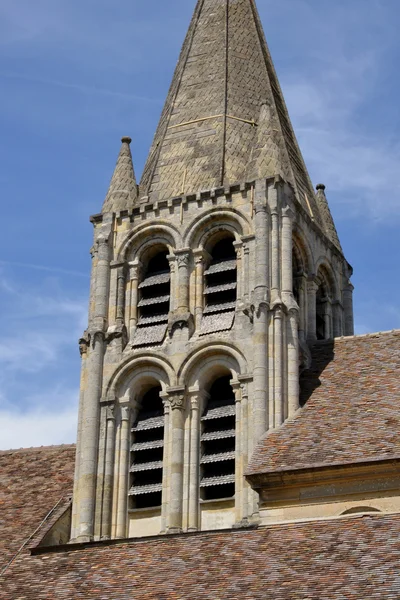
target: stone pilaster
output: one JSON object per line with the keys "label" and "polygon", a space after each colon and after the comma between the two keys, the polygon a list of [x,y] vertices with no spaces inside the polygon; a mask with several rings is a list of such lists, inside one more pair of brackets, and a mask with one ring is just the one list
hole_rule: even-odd
{"label": "stone pilaster", "polygon": [[167,399],[170,404],[170,456],[169,487],[170,491],[168,512],[167,527],[168,533],[178,533],[182,531],[183,493],[183,477],[184,455],[184,427],[185,405],[185,388],[169,388],[167,391]]}
{"label": "stone pilaster", "polygon": [[189,290],[190,268],[190,249],[177,250],[176,253],[178,268],[178,279],[179,283],[178,296],[177,311],[181,313],[189,313]]}
{"label": "stone pilaster", "polygon": [[139,285],[141,273],[141,263],[137,260],[129,263],[130,292],[129,326],[130,338],[131,340],[136,330],[138,319],[138,311],[139,289]]}
{"label": "stone pilaster", "polygon": [[118,477],[118,492],[116,522],[116,538],[123,538],[127,537],[127,508],[129,485],[129,468],[130,446],[131,437],[130,433],[131,417],[131,409],[128,403],[120,403],[120,420],[119,427],[120,431],[119,440],[120,449],[119,454]]}
{"label": "stone pilaster", "polygon": [[253,434],[255,441],[259,440],[268,428],[267,408],[268,400],[268,393],[267,389],[268,381],[267,361],[268,343],[268,335],[269,263],[269,244],[268,211],[266,203],[266,183],[262,181],[256,183],[255,224],[256,240],[255,259],[256,281],[254,296],[255,311],[254,316],[253,344],[254,352],[254,430]]}
{"label": "stone pilaster", "polygon": [[190,438],[189,461],[189,491],[188,514],[188,531],[197,531],[200,526],[199,502],[200,468],[200,441],[201,427],[200,423],[201,409],[209,396],[206,392],[198,390],[194,390],[189,393],[190,411]]}
{"label": "stone pilaster", "polygon": [[344,321],[345,319],[344,328],[344,336],[350,336],[354,335],[354,327],[353,304],[353,295],[354,287],[349,281],[343,291],[343,299]]}
{"label": "stone pilaster", "polygon": [[195,308],[194,312],[195,322],[195,327],[198,332],[200,327],[203,314],[204,302],[204,281],[205,259],[206,261],[205,252],[201,249],[199,249],[194,252],[195,268]]}
{"label": "stone pilaster", "polygon": [[236,252],[237,272],[237,304],[243,304],[244,300],[244,281],[243,258],[243,241],[232,242]]}
{"label": "stone pilaster", "polygon": [[97,242],[98,258],[96,273],[96,282],[94,315],[90,332],[90,350],[88,358],[88,369],[87,388],[85,394],[81,437],[78,491],[77,497],[79,502],[77,533],[78,541],[89,541],[93,539],[94,531],[94,520],[98,450],[100,403],[102,388],[103,362],[105,347],[105,333],[107,326],[110,268],[110,256],[109,233],[99,235]]}
{"label": "stone pilaster", "polygon": [[309,276],[307,284],[307,301],[308,313],[307,342],[313,343],[317,339],[316,330],[316,298],[318,289],[318,285],[314,276]]}
{"label": "stone pilaster", "polygon": [[106,440],[104,468],[103,497],[101,532],[101,539],[110,539],[111,535],[111,517],[113,492],[114,470],[115,440],[115,403],[106,407]]}

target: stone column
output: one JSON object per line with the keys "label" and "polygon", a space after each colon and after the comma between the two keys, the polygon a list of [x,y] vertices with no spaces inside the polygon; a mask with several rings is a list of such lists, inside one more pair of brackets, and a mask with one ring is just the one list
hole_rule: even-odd
{"label": "stone column", "polygon": [[307,278],[305,274],[303,274],[298,278],[299,300],[299,310],[300,308],[299,317],[299,336],[301,340],[305,342],[306,339],[307,325]]}
{"label": "stone column", "polygon": [[118,499],[117,510],[116,533],[116,538],[127,538],[127,509],[129,486],[129,468],[130,446],[131,437],[130,432],[130,405],[123,403],[120,407],[121,414],[120,429],[120,451],[119,456]]}
{"label": "stone column", "polygon": [[244,276],[243,269],[243,241],[237,241],[233,243],[236,252],[237,272],[237,303],[242,303],[244,299],[244,284],[243,280]]}
{"label": "stone column", "polygon": [[77,514],[79,507],[78,493],[79,487],[79,475],[80,453],[81,444],[82,426],[84,406],[84,395],[86,384],[87,368],[88,338],[86,330],[79,342],[79,346],[81,358],[80,392],[79,399],[78,428],[77,437],[75,465],[73,495],[73,506],[71,528],[71,539],[75,539],[78,535],[77,528]]}
{"label": "stone column", "polygon": [[307,283],[307,296],[308,318],[308,322],[307,339],[309,342],[313,342],[317,339],[316,330],[316,297],[318,289],[318,286],[313,276],[310,276]]}
{"label": "stone column", "polygon": [[277,208],[274,208],[271,212],[271,293],[273,301],[278,294],[279,296],[280,286],[280,264],[279,249],[280,245],[279,234],[279,217]]}
{"label": "stone column", "polygon": [[344,336],[354,336],[354,327],[353,304],[353,295],[354,287],[349,281],[343,291],[343,306],[345,323],[344,324]]}
{"label": "stone column", "polygon": [[185,392],[184,388],[170,388],[167,390],[169,398],[171,414],[171,445],[170,468],[169,476],[170,480],[169,485],[170,491],[168,524],[168,533],[180,533],[182,530],[183,488],[184,443],[184,422],[185,400]]}
{"label": "stone column", "polygon": [[343,336],[343,307],[340,301],[338,300],[332,303],[333,319],[333,337],[335,338]]}
{"label": "stone column", "polygon": [[138,311],[139,291],[138,287],[139,285],[140,277],[141,263],[137,260],[129,263],[129,271],[131,291],[130,299],[129,324],[130,338],[131,340],[136,330],[138,319]]}
{"label": "stone column", "polygon": [[288,378],[288,418],[292,417],[299,407],[299,396],[300,392],[299,385],[299,351],[298,328],[298,313],[297,309],[293,308],[289,310],[289,314],[287,322],[288,328],[287,334],[288,346],[288,364],[287,368],[288,372],[287,376]]}
{"label": "stone column", "polygon": [[255,229],[256,244],[255,257],[256,284],[254,294],[255,306],[253,336],[254,360],[254,438],[256,443],[268,428],[267,408],[268,400],[268,395],[267,391],[268,379],[267,363],[268,359],[268,310],[269,290],[268,286],[269,276],[269,260],[268,211],[266,203],[267,190],[265,181],[256,182]]}
{"label": "stone column", "polygon": [[125,264],[120,264],[117,268],[117,291],[116,314],[116,325],[120,327],[124,326],[125,308]]}
{"label": "stone column", "polygon": [[175,252],[178,264],[178,275],[179,287],[178,294],[177,311],[181,313],[189,313],[189,285],[190,273],[189,269],[190,263],[190,249],[182,249]]}
{"label": "stone column", "polygon": [[167,256],[169,262],[170,274],[170,311],[176,310],[178,304],[179,288],[179,283],[177,275],[177,258],[173,253]]}
{"label": "stone column", "polygon": [[113,491],[114,469],[115,439],[115,406],[114,404],[107,407],[106,412],[106,443],[105,456],[104,475],[103,498],[101,534],[101,539],[110,539],[111,535],[111,521],[112,501]]}
{"label": "stone column", "polygon": [[109,237],[100,235],[97,242],[98,256],[96,282],[94,316],[90,333],[90,340],[91,346],[88,361],[88,369],[87,388],[85,394],[81,440],[81,450],[78,491],[79,504],[78,527],[78,541],[92,541],[94,533],[94,516],[96,489],[97,461],[99,428],[100,400],[102,391],[103,364],[105,347],[105,333],[107,326],[110,268],[110,254]]}
{"label": "stone column", "polygon": [[250,264],[250,248],[249,241],[243,239],[243,291],[245,302],[249,302],[250,284],[249,286]]}
{"label": "stone column", "polygon": [[163,460],[162,494],[161,523],[161,532],[164,533],[167,531],[168,523],[168,513],[170,490],[169,492],[170,476],[169,468],[170,466],[170,451],[171,447],[170,440],[170,403],[167,394],[160,393],[160,397],[163,399],[164,411],[164,437]]}
{"label": "stone column", "polygon": [[197,332],[201,326],[201,322],[203,314],[204,302],[204,276],[205,258],[204,251],[200,249],[194,252],[195,266],[195,311],[194,318],[195,316],[195,325]]}
{"label": "stone column", "polygon": [[241,405],[242,397],[242,389],[240,383],[237,381],[232,381],[231,386],[235,396],[235,406],[236,410],[235,425],[235,523],[241,523],[243,516],[243,488],[244,476],[242,456],[243,448],[243,429],[244,425],[242,421],[242,409]]}
{"label": "stone column", "polygon": [[242,523],[244,524],[248,521],[249,513],[249,493],[250,487],[244,477],[245,470],[247,469],[248,463],[249,423],[248,404],[248,384],[239,377],[241,390],[241,396],[240,403],[241,415],[240,419],[241,423],[241,454],[240,459],[241,463],[242,489],[242,504],[241,515]]}
{"label": "stone column", "polygon": [[208,395],[206,392],[195,391],[190,392],[191,427],[190,432],[190,447],[189,470],[189,492],[188,515],[188,531],[197,531],[200,525],[199,504],[200,467],[200,436],[201,432],[200,413],[201,408],[204,404]]}
{"label": "stone column", "polygon": [[283,325],[284,315],[282,307],[283,306],[277,305],[274,310],[274,409],[275,419],[274,426],[278,427],[284,422],[284,410],[283,367]]}
{"label": "stone column", "polygon": [[324,308],[325,331],[325,339],[330,339],[333,337],[332,324],[332,316],[331,299],[327,296]]}
{"label": "stone column", "polygon": [[290,207],[286,206],[282,211],[282,248],[281,253],[282,275],[282,291],[284,295],[288,294],[292,295],[293,291],[293,277],[292,254],[292,249],[293,245],[292,238],[292,223],[293,213]]}

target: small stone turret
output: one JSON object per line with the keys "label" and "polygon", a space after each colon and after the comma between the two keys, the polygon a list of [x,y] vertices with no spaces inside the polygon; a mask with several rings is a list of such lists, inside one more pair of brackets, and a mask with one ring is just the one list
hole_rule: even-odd
{"label": "small stone turret", "polygon": [[138,196],[138,188],[135,175],[130,147],[131,141],[131,137],[125,136],[121,140],[122,144],[118,159],[102,209],[102,213],[115,212],[123,210],[128,210],[132,208]]}
{"label": "small stone turret", "polygon": [[316,196],[317,202],[322,219],[324,224],[324,228],[326,233],[328,237],[332,242],[338,249],[342,250],[338,235],[325,193],[326,186],[323,184],[318,184],[316,187],[317,192]]}

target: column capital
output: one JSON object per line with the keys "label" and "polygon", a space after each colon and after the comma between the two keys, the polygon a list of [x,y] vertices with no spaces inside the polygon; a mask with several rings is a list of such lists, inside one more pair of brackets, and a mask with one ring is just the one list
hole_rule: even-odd
{"label": "column capital", "polygon": [[107,421],[111,420],[115,420],[116,417],[115,404],[111,404],[113,405],[108,405],[106,408],[106,419]]}
{"label": "column capital", "polygon": [[282,209],[282,217],[284,218],[288,218],[291,220],[293,219],[295,214],[292,208],[288,205],[287,205],[283,208]]}
{"label": "column capital", "polygon": [[204,390],[199,390],[201,389],[197,388],[189,388],[188,395],[189,400],[191,408],[195,410],[200,408],[201,405],[204,405],[205,401],[206,401],[210,398],[210,394]]}
{"label": "column capital", "polygon": [[120,403],[120,407],[121,421],[129,421],[130,419],[131,406],[129,402],[122,402],[124,403]]}
{"label": "column capital", "polygon": [[163,400],[165,406],[173,410],[185,410],[186,391],[185,387],[176,387],[174,388],[167,388],[168,391],[160,393],[160,396]]}
{"label": "column capital", "polygon": [[208,259],[209,260],[211,258],[209,253],[203,248],[198,248],[193,251],[194,260],[196,265],[204,265]]}
{"label": "column capital", "polygon": [[191,249],[189,248],[185,248],[183,249],[175,250],[175,255],[177,260],[178,266],[178,268],[186,268],[189,266],[190,260]]}

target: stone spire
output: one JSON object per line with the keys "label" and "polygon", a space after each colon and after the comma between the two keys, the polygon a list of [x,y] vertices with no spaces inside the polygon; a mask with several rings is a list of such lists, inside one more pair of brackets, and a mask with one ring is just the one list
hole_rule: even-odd
{"label": "stone spire", "polygon": [[325,193],[326,186],[323,184],[318,184],[316,187],[317,191],[316,198],[318,206],[324,225],[324,229],[327,236],[338,249],[342,251],[342,249],[337,232],[334,222]]}
{"label": "stone spire", "polygon": [[[184,44],[144,171],[141,183],[141,194],[155,201],[244,181],[249,176],[268,177],[275,168],[292,184],[299,201],[316,222],[323,226],[312,185],[294,134],[283,96],[264,36],[254,0],[198,0]],[[273,124],[272,131],[260,132],[260,113]],[[270,158],[271,147],[275,157]]]}
{"label": "stone spire", "polygon": [[131,138],[126,136],[122,138],[122,144],[118,159],[102,209],[102,213],[111,212],[115,212],[132,208],[134,203],[138,196],[138,190],[134,170],[130,148]]}

